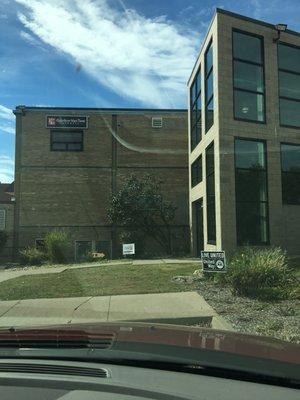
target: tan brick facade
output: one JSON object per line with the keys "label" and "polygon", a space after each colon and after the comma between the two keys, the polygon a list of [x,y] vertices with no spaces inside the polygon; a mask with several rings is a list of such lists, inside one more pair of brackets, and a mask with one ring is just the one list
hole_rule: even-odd
{"label": "tan brick facade", "polygon": [[[120,244],[113,240],[119,232],[113,230],[107,218],[107,210],[113,193],[120,189],[125,179],[133,173],[139,176],[150,174],[161,179],[165,199],[172,201],[178,208],[173,228],[178,238],[182,252],[187,251],[188,244],[188,173],[187,132],[187,112],[183,110],[125,110],[25,108],[19,106],[16,110],[16,217],[15,228],[17,233],[15,243],[15,252],[26,246],[34,244],[35,239],[43,238],[46,232],[58,227],[68,230],[73,240],[87,240],[108,241],[113,245],[114,257],[120,254]],[[84,130],[84,138],[83,151],[73,152],[50,151],[50,130],[45,126],[46,115],[82,115],[88,117],[88,129]],[[155,115],[163,119],[163,128],[152,128],[152,119]],[[149,253],[160,254],[162,250],[153,245]]]}
{"label": "tan brick facade", "polygon": [[[283,205],[282,200],[281,159],[280,144],[285,142],[295,144],[300,144],[300,129],[282,127],[279,122],[278,64],[277,63],[277,44],[272,41],[277,35],[276,27],[220,10],[217,10],[202,47],[200,54],[189,81],[189,89],[200,65],[204,69],[204,54],[209,41],[213,40],[214,52],[213,56],[214,64],[214,90],[215,108],[214,125],[205,135],[204,128],[204,122],[202,122],[202,141],[198,145],[189,155],[189,165],[201,154],[203,155],[203,171],[205,171],[205,150],[212,140],[215,145],[215,181],[216,203],[216,246],[208,245],[207,240],[205,173],[202,182],[190,190],[190,224],[192,236],[192,247],[195,243],[192,204],[196,199],[203,199],[203,216],[204,250],[212,249],[225,250],[230,253],[237,248],[235,180],[234,141],[236,137],[265,140],[267,151],[267,173],[269,208],[269,231],[270,245],[279,246],[287,250],[290,255],[300,255],[300,205]],[[264,45],[266,117],[266,123],[258,123],[235,120],[233,108],[233,80],[232,29],[236,29],[262,36]],[[280,39],[282,42],[300,46],[300,35],[292,32],[283,32]],[[204,90],[202,90],[202,104],[204,104]],[[202,107],[202,121],[206,118]],[[204,79],[202,73],[202,87],[204,87]],[[189,127],[189,139],[192,134]]]}

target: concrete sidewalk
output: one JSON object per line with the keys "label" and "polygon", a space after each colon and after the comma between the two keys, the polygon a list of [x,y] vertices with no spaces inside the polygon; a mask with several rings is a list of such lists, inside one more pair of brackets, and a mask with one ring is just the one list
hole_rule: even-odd
{"label": "concrete sidewalk", "polygon": [[91,297],[48,299],[44,299],[5,301],[0,302],[0,327],[23,326],[81,323],[88,322],[129,321],[136,321],[164,323],[188,325],[204,325],[211,324],[211,327],[218,329],[227,329],[232,330],[231,325],[218,315],[212,307],[196,292],[183,292],[179,293],[171,293]]}

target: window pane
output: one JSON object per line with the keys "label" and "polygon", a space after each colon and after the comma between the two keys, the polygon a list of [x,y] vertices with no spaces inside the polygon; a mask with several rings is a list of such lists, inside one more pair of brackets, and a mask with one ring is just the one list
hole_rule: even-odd
{"label": "window pane", "polygon": [[58,143],[56,142],[51,144],[53,145],[51,146],[52,150],[65,150],[67,149],[67,145],[64,143]]}
{"label": "window pane", "polygon": [[197,110],[201,110],[201,95],[199,95],[199,96],[196,103]]}
{"label": "window pane", "polygon": [[196,82],[195,79],[191,87],[191,104],[193,104],[196,98]]}
{"label": "window pane", "polygon": [[236,174],[236,200],[239,202],[256,202],[267,201],[267,187],[266,172],[261,170],[251,170],[237,169]]}
{"label": "window pane", "polygon": [[213,93],[213,73],[211,73],[207,79],[206,84],[206,98],[205,100],[206,102],[212,97]]}
{"label": "window pane", "polygon": [[260,38],[245,34],[238,32],[233,32],[233,55],[235,58],[239,58],[244,60],[258,63],[262,63],[262,57],[261,52],[262,42]]}
{"label": "window pane", "polygon": [[211,68],[213,64],[213,48],[212,43],[207,51],[205,55],[205,75],[206,77]]}
{"label": "window pane", "polygon": [[73,132],[75,131],[69,132],[53,131],[52,134],[52,138],[54,142],[81,142],[82,134],[81,132]]}
{"label": "window pane", "polygon": [[208,175],[214,172],[214,144],[211,144],[206,150],[206,175]]}
{"label": "window pane", "polygon": [[300,144],[299,146],[295,145],[282,144],[281,146],[282,158],[282,170],[285,171],[295,172],[300,172]]}
{"label": "window pane", "polygon": [[214,122],[214,104],[213,97],[207,106],[206,113],[206,132],[210,129]]}
{"label": "window pane", "polygon": [[201,156],[196,160],[194,161],[191,168],[192,178],[192,186],[194,186],[198,184],[198,183],[202,181],[202,158]]}
{"label": "window pane", "polygon": [[208,199],[207,208],[207,238],[208,242],[214,243],[216,240],[216,227],[215,208],[215,202],[214,197]]}
{"label": "window pane", "polygon": [[253,169],[260,169],[260,170],[265,168],[265,163],[264,144],[263,142],[248,140],[237,139],[235,142],[235,158],[236,168]]}
{"label": "window pane", "polygon": [[263,69],[262,67],[237,61],[234,61],[234,86],[239,88],[256,91],[263,92],[264,88],[263,87]]}
{"label": "window pane", "polygon": [[237,88],[234,93],[234,107],[235,117],[242,119],[264,122],[264,99],[263,95],[247,92],[239,91]]}
{"label": "window pane", "polygon": [[238,244],[247,245],[263,244],[268,242],[267,214],[267,203],[255,203],[251,202],[247,203],[243,202],[241,203],[237,202],[237,234]]}
{"label": "window pane", "polygon": [[196,77],[197,85],[197,96],[201,90],[201,71],[199,70]]}
{"label": "window pane", "polygon": [[281,71],[279,71],[280,92],[280,96],[291,97],[291,98],[300,99],[300,75],[298,75]]}
{"label": "window pane", "polygon": [[300,204],[300,172],[283,172],[282,175],[282,191],[283,191],[282,195],[283,203],[286,204]]}
{"label": "window pane", "polygon": [[300,48],[297,48],[286,45],[280,44],[278,44],[278,56],[279,68],[288,70],[300,73]]}
{"label": "window pane", "polygon": [[298,127],[300,127],[300,102],[298,101],[288,100],[284,99],[280,99],[280,120],[281,124],[286,125]]}
{"label": "window pane", "polygon": [[67,147],[68,149],[69,150],[74,151],[79,150],[77,151],[82,150],[82,143],[68,143]]}

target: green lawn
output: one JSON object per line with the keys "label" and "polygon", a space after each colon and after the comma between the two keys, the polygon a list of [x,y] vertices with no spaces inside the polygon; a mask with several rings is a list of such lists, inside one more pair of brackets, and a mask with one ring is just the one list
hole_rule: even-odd
{"label": "green lawn", "polygon": [[142,266],[138,265],[98,266],[94,268],[70,269],[61,273],[29,275],[19,277],[0,283],[0,300],[12,300],[42,298],[54,298],[109,295],[153,293],[184,291],[195,290],[195,284],[181,284],[171,282],[171,278],[178,275],[190,275],[200,266],[196,264],[162,264],[148,265]]}

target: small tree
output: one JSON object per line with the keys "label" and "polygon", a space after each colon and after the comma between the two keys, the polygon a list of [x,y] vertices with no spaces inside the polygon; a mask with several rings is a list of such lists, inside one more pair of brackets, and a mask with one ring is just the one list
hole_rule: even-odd
{"label": "small tree", "polygon": [[126,230],[135,232],[139,232],[143,235],[153,238],[165,250],[167,254],[171,254],[172,240],[171,223],[175,216],[176,207],[170,202],[164,200],[161,191],[161,182],[149,175],[139,178],[132,174],[122,188],[112,199],[111,206],[108,210],[108,216],[111,222],[122,226]]}
{"label": "small tree", "polygon": [[8,234],[4,231],[0,231],[0,253],[2,252],[7,242],[8,238]]}
{"label": "small tree", "polygon": [[68,234],[65,231],[56,229],[50,232],[45,236],[45,247],[46,253],[50,260],[54,263],[64,263],[68,260],[70,242]]}

